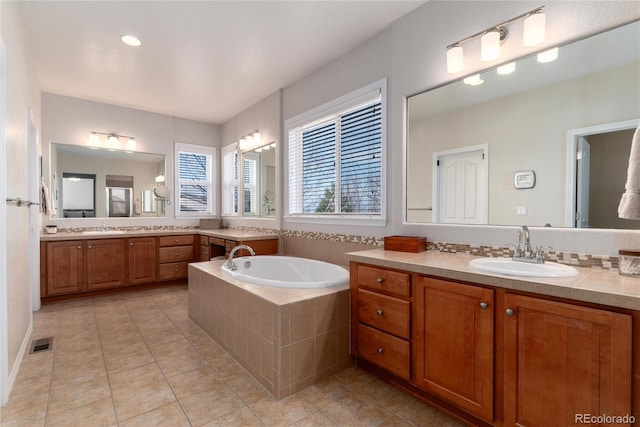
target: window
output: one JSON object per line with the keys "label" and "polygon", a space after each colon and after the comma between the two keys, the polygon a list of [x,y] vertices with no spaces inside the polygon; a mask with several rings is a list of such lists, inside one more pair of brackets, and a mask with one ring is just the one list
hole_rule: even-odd
{"label": "window", "polygon": [[176,143],[175,150],[177,184],[176,207],[176,216],[199,216],[215,214],[215,202],[213,165],[215,158],[215,148],[180,143]]}
{"label": "window", "polygon": [[243,179],[244,201],[244,216],[259,216],[258,188],[257,188],[259,164],[259,154],[254,152],[246,152],[243,157],[244,168]]}
{"label": "window", "polygon": [[288,137],[288,218],[335,218],[384,219],[385,213],[384,192],[384,171],[382,157],[384,150],[385,123],[384,118],[384,81],[380,81],[319,108],[287,121],[286,126]]}
{"label": "window", "polygon": [[238,158],[237,145],[235,143],[222,148],[223,164],[223,183],[222,187],[223,209],[222,214],[225,216],[238,216]]}

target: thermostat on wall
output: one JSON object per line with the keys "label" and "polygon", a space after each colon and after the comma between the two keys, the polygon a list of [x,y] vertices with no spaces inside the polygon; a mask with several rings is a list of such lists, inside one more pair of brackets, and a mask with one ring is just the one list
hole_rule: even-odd
{"label": "thermostat on wall", "polygon": [[514,177],[514,185],[516,189],[529,189],[534,187],[536,179],[535,177],[535,173],[532,169],[527,171],[521,171],[515,172]]}

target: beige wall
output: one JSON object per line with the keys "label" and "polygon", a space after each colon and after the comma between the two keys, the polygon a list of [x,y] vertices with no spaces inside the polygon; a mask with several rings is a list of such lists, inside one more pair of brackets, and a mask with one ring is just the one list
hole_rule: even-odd
{"label": "beige wall", "polygon": [[[29,180],[37,178],[28,176],[28,110],[32,110],[36,128],[40,128],[40,106],[39,89],[36,83],[33,64],[31,60],[28,39],[21,14],[17,2],[1,1],[0,6],[2,40],[6,48],[6,100],[5,133],[6,153],[0,153],[6,163],[6,182],[0,184],[6,186],[6,197],[27,199],[29,194]],[[6,294],[7,310],[7,368],[10,381],[14,376],[18,367],[20,351],[26,343],[32,320],[29,281],[29,260],[38,260],[37,254],[29,254],[29,220],[28,209],[36,209],[6,205],[6,247],[7,251],[6,270],[0,273],[6,276],[7,290]]]}

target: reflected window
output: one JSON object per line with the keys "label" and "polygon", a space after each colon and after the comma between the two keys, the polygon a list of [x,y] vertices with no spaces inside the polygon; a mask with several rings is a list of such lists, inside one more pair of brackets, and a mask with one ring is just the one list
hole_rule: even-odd
{"label": "reflected window", "polygon": [[237,144],[232,144],[222,148],[223,164],[222,205],[222,215],[229,216],[238,216],[238,159]]}
{"label": "reflected window", "polygon": [[198,216],[215,214],[215,204],[213,164],[216,149],[208,147],[186,144],[176,143],[176,174],[178,178],[177,187],[177,199],[176,216]]}
{"label": "reflected window", "polygon": [[259,155],[256,153],[245,153],[243,163],[243,178],[244,200],[244,212],[245,216],[257,216],[261,213],[259,211],[258,190],[258,181],[259,159]]}
{"label": "reflected window", "polygon": [[87,174],[63,172],[62,189],[62,205],[64,218],[72,218],[95,217],[95,188],[96,174]]}

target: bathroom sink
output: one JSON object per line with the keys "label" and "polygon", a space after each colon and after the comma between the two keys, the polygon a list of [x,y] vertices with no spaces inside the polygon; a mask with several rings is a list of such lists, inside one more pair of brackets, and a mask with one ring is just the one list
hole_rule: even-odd
{"label": "bathroom sink", "polygon": [[559,278],[566,277],[572,277],[578,275],[578,271],[573,267],[566,265],[552,262],[548,262],[541,264],[516,261],[509,258],[477,258],[469,262],[469,266],[476,269],[484,271],[506,275],[516,276],[537,277],[555,277]]}
{"label": "bathroom sink", "polygon": [[85,231],[81,232],[81,234],[90,235],[103,235],[118,234],[122,234],[125,232],[121,230],[91,230],[89,231]]}

